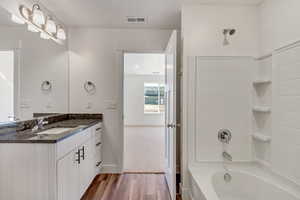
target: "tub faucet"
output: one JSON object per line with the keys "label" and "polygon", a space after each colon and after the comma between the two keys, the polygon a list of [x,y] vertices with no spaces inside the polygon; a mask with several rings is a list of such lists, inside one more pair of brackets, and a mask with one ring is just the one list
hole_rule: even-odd
{"label": "tub faucet", "polygon": [[224,151],[222,154],[223,158],[228,161],[232,162],[232,157],[228,152]]}

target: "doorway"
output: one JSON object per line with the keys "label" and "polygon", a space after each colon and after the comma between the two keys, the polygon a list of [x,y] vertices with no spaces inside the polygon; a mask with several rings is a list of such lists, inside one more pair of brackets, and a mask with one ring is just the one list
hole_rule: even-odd
{"label": "doorway", "polygon": [[124,158],[123,171],[129,173],[163,173],[165,168],[165,84],[165,53],[125,53],[123,58],[124,62],[124,72],[123,95],[124,103],[123,107],[124,119]]}

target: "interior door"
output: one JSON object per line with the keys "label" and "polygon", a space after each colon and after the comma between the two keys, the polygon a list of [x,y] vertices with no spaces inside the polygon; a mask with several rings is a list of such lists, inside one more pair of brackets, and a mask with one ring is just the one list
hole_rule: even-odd
{"label": "interior door", "polygon": [[176,200],[176,126],[177,128],[176,121],[176,83],[177,71],[176,67],[177,45],[177,32],[173,31],[165,51],[166,59],[166,71],[165,76],[166,86],[165,121],[166,124],[165,129],[165,171],[165,175],[166,179],[169,189],[172,200]]}

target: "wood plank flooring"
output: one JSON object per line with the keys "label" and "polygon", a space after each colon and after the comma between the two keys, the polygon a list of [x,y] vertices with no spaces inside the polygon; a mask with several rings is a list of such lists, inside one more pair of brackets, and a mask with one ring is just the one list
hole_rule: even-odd
{"label": "wood plank flooring", "polygon": [[96,177],[85,194],[81,200],[170,200],[169,192],[163,174],[108,174],[104,174]]}

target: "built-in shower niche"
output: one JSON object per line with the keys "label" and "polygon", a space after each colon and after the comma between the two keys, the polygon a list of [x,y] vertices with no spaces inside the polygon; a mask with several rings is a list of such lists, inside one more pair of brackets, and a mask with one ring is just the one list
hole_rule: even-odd
{"label": "built-in shower niche", "polygon": [[252,138],[254,159],[264,165],[269,165],[270,161],[270,149],[272,137],[271,131],[272,121],[272,67],[272,59],[273,58],[269,57],[258,59],[254,71],[252,86],[253,93],[252,102]]}

